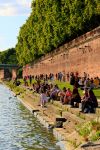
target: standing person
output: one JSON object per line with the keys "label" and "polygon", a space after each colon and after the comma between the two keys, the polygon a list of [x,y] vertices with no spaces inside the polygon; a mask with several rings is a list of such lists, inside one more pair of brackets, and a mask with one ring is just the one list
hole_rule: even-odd
{"label": "standing person", "polygon": [[30,74],[29,78],[30,86],[32,83],[32,76]]}
{"label": "standing person", "polygon": [[71,73],[70,74],[70,85],[74,85],[75,83],[75,77],[73,72]]}
{"label": "standing person", "polygon": [[54,74],[51,74],[50,80],[53,85],[54,83]]}
{"label": "standing person", "polygon": [[45,105],[48,100],[48,98],[46,94],[46,89],[44,88],[41,89],[40,99],[41,107],[45,107]]}
{"label": "standing person", "polygon": [[69,83],[69,79],[70,75],[69,77],[69,71],[67,74],[67,80]]}
{"label": "standing person", "polygon": [[65,71],[63,71],[63,81],[64,83],[66,79],[65,78]]}
{"label": "standing person", "polygon": [[24,80],[24,86],[28,86],[27,77],[25,76],[23,80]]}
{"label": "standing person", "polygon": [[84,72],[84,78],[87,78],[87,74],[88,73]]}
{"label": "standing person", "polygon": [[58,80],[58,74],[56,72],[55,78],[56,76],[56,80]]}
{"label": "standing person", "polygon": [[63,72],[59,72],[59,77],[60,83],[62,80],[63,74],[61,73]]}
{"label": "standing person", "polygon": [[58,72],[58,82],[60,79],[60,72]]}

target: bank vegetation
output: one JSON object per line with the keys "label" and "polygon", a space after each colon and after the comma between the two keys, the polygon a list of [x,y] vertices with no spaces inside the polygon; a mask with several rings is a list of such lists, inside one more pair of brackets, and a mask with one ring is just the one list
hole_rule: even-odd
{"label": "bank vegetation", "polygon": [[[94,143],[94,142],[98,142],[100,139],[100,124],[99,115],[97,112],[95,120],[88,116],[92,114],[90,114],[87,116],[86,114],[81,114],[77,112],[74,108],[70,109],[70,108],[61,104],[57,101],[54,101],[54,103],[48,103],[47,106],[48,109],[44,109],[39,106],[38,106],[37,106],[39,101],[39,95],[31,90],[30,91],[30,87],[26,87],[21,84],[20,86],[16,86],[12,81],[10,82],[5,82],[5,84],[16,94],[14,95],[19,97],[29,106],[33,105],[33,107],[37,109],[37,107],[38,107],[39,111],[39,115],[40,113],[42,117],[48,120],[54,120],[52,119],[54,116],[56,121],[56,115],[58,118],[58,112],[62,110],[62,113],[63,117],[67,115],[67,121],[63,124],[63,128],[55,128],[54,126],[54,130],[57,130],[57,134],[59,132],[63,138],[67,143],[70,143],[74,150],[75,149],[80,150],[80,147],[84,144],[88,143],[88,142],[92,143],[92,146],[96,146]],[[67,114],[69,114],[69,118],[68,116]],[[55,124],[55,123],[56,122],[52,123]],[[91,144],[90,145],[91,147]]]}

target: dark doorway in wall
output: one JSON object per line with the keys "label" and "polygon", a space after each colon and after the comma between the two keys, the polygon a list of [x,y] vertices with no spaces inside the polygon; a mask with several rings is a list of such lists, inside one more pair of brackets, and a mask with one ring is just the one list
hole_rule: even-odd
{"label": "dark doorway in wall", "polygon": [[4,68],[4,77],[5,79],[10,78],[12,78],[12,73],[11,69],[6,68],[5,70]]}

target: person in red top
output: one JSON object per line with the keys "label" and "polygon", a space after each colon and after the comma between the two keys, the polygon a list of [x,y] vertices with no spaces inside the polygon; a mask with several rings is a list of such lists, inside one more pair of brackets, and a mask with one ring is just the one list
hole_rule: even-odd
{"label": "person in red top", "polygon": [[72,93],[69,87],[66,92],[66,94],[63,101],[63,104],[68,104],[70,102],[72,95]]}
{"label": "person in red top", "polygon": [[62,91],[60,91],[58,95],[60,96],[60,100],[63,105],[64,101],[64,98],[66,94],[66,87],[64,87]]}

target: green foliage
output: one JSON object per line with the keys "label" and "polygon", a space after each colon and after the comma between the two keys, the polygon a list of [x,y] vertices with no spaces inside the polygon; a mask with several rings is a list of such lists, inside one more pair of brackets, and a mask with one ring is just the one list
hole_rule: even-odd
{"label": "green foliage", "polygon": [[98,121],[93,120],[92,122],[91,120],[92,127],[94,130],[99,131],[100,131],[100,122]]}
{"label": "green foliage", "polygon": [[5,51],[1,52],[0,53],[0,64],[17,64],[18,62],[16,57],[16,53],[15,48],[12,48]]}
{"label": "green foliage", "polygon": [[7,82],[6,80],[6,84],[12,91],[13,89],[13,92],[17,94],[22,93],[26,92],[25,91],[24,88],[20,87],[21,86],[16,86],[13,81]]}
{"label": "green foliage", "polygon": [[22,78],[22,68],[20,68],[19,70],[18,68],[17,75],[18,78]]}
{"label": "green foliage", "polygon": [[12,81],[8,82],[6,82],[6,84],[9,88],[10,86],[11,91],[12,90],[16,87],[15,84],[14,85]]}
{"label": "green foliage", "polygon": [[84,1],[78,0],[33,0],[32,3],[31,8],[32,6],[32,11],[29,17],[26,22],[20,29],[19,35],[18,38],[18,42],[16,46],[16,50],[17,56],[19,63],[23,65],[31,62],[43,55],[53,50],[66,42],[73,39],[82,34],[96,27],[100,24],[99,20],[100,16],[100,10],[99,8],[100,4],[99,0],[82,0]]}
{"label": "green foliage", "polygon": [[90,134],[91,130],[91,128],[90,124],[85,124],[87,125],[82,126],[80,130],[79,129],[79,134],[84,137],[86,137]]}
{"label": "green foliage", "polygon": [[80,135],[84,137],[85,139],[86,137],[92,141],[95,141],[100,139],[100,122],[93,120],[91,121],[86,123],[82,125],[82,124],[77,126],[76,129]]}
{"label": "green foliage", "polygon": [[90,138],[92,142],[93,141],[96,141],[100,139],[100,131],[96,131],[98,132],[92,134]]}

